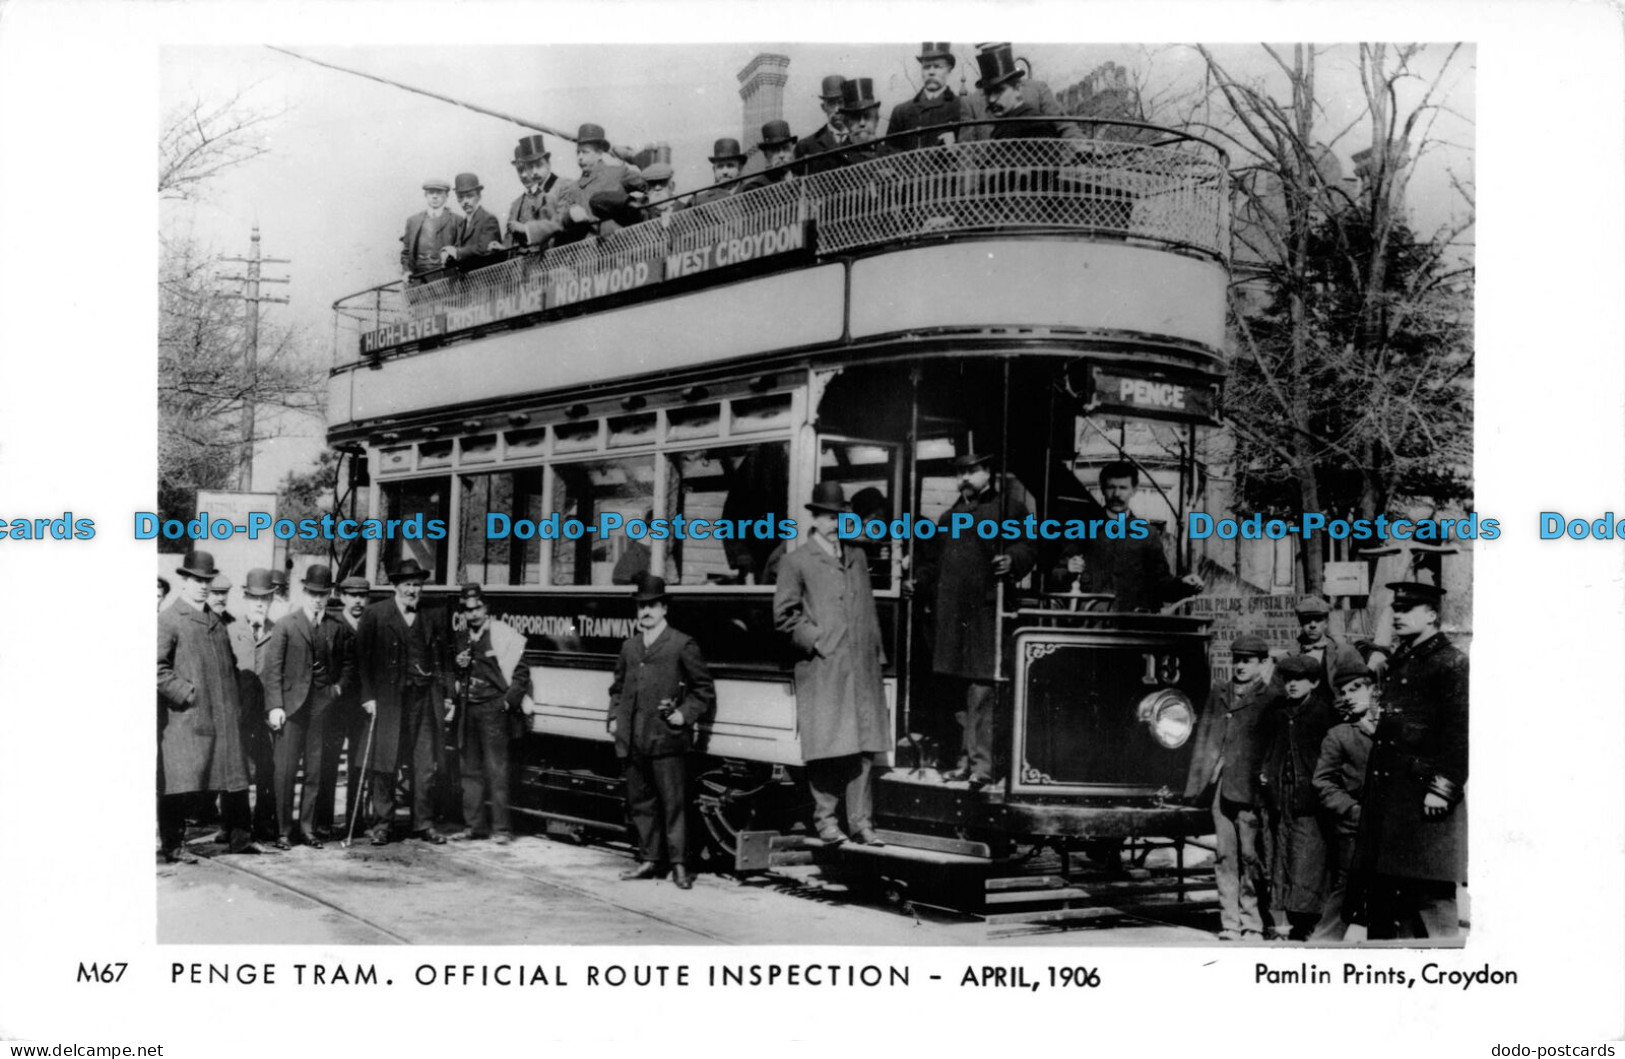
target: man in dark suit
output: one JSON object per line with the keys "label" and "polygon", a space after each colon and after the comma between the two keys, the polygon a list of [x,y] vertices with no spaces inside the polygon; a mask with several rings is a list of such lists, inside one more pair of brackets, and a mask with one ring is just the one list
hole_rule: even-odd
{"label": "man in dark suit", "polygon": [[[328,713],[317,804],[317,837],[324,837],[320,832],[333,820],[342,833],[348,831],[347,821],[357,813],[370,718],[360,707],[359,659],[354,679],[342,680]],[[349,630],[353,647],[361,616],[366,608],[370,587],[365,577],[349,576],[338,585],[339,600],[329,603],[329,613]],[[334,821],[338,769],[348,743],[346,762],[346,811],[344,817]]]}
{"label": "man in dark suit", "polygon": [[254,836],[260,841],[273,841],[278,833],[274,778],[273,740],[265,722],[263,685],[261,679],[265,651],[274,625],[267,613],[275,588],[270,569],[257,568],[249,570],[242,588],[244,614],[228,624],[228,634],[237,664],[240,710],[240,729],[253,780],[254,800]]}
{"label": "man in dark suit", "polygon": [[792,169],[788,166],[794,159],[794,150],[798,143],[787,122],[776,119],[764,123],[762,127],[762,137],[758,145],[764,156],[766,171],[757,174],[743,184],[741,189],[747,191],[794,179]]}
{"label": "man in dark suit", "polygon": [[[1128,537],[1127,530],[1121,539],[1101,535],[1089,541],[1070,542],[1062,549],[1060,565],[1051,573],[1051,587],[1062,592],[1073,586],[1085,593],[1108,593],[1115,596],[1111,609],[1124,612],[1160,612],[1162,607],[1199,593],[1205,585],[1200,576],[1193,573],[1178,578],[1171,573],[1160,535],[1154,530],[1144,538]],[[1102,468],[1098,478],[1106,518],[1127,519],[1130,515],[1130,503],[1138,485],[1138,470],[1131,462],[1115,461]]]}
{"label": "man in dark suit", "polygon": [[[460,603],[467,624],[455,634],[455,663],[462,714],[458,719],[457,742],[460,752],[464,829],[448,837],[456,841],[492,836],[499,845],[513,840],[509,803],[509,745],[530,689],[529,667],[522,661],[526,637],[503,622],[491,617],[480,585],[466,584],[460,591]],[[484,809],[489,794],[490,826],[485,826]]]}
{"label": "man in dark suit", "polygon": [[550,152],[546,151],[544,137],[536,134],[523,137],[516,147],[512,162],[524,188],[524,192],[511,203],[506,220],[506,234],[509,245],[538,247],[546,246],[561,229],[558,198],[562,185],[560,178],[551,171]]}
{"label": "man in dark suit", "polygon": [[638,837],[640,866],[621,875],[625,881],[663,876],[669,863],[677,887],[688,890],[693,884],[688,860],[687,819],[689,808],[687,757],[693,747],[695,725],[715,708],[715,687],[696,642],[668,625],[666,619],[668,598],[664,579],[646,575],[634,593],[639,631],[623,643],[611,686],[608,728],[625,769],[628,809]]}
{"label": "man in dark suit", "polygon": [[[714,184],[720,184],[735,180],[739,175],[746,161],[747,157],[738,140],[731,137],[723,137],[714,141],[713,153],[707,160],[712,164]],[[742,183],[732,183],[722,187],[706,188],[694,197],[694,205],[699,205],[736,194],[745,188]]]}
{"label": "man in dark suit", "polygon": [[847,134],[840,108],[845,77],[841,75],[828,75],[821,80],[820,103],[826,118],[826,124],[820,127],[814,134],[799,141],[794,148],[794,158],[799,159],[815,156],[846,145]]}
{"label": "man in dark suit", "polygon": [[[301,582],[301,605],[275,625],[265,651],[264,673],[266,721],[275,738],[275,765],[278,836],[273,845],[285,850],[297,839],[317,849],[324,844],[316,835],[319,783],[323,772],[328,709],[346,683],[354,684],[357,676],[353,636],[341,620],[326,614],[326,604],[333,588],[331,569],[325,565],[313,564]],[[303,759],[305,780],[300,806],[298,835],[293,832],[294,784]]]}
{"label": "man in dark suit", "polygon": [[407,559],[390,575],[396,597],[373,604],[363,613],[356,636],[363,710],[373,718],[374,729],[371,768],[373,826],[370,834],[373,845],[387,844],[395,811],[395,773],[399,764],[409,762],[412,769],[411,830],[416,837],[437,845],[446,840],[433,826],[432,786],[444,740],[444,724],[453,707],[446,675],[446,633],[436,614],[419,611],[423,585],[430,575],[414,559]]}
{"label": "man in dark suit", "polygon": [[496,217],[480,205],[483,186],[474,173],[461,173],[456,176],[454,188],[458,204],[464,215],[457,227],[455,241],[441,250],[443,260],[465,270],[477,268],[490,257],[492,245],[501,245],[501,227]]}
{"label": "man in dark suit", "polygon": [[948,86],[948,78],[957,63],[948,42],[929,42],[923,44],[918,58],[924,87],[914,97],[895,106],[888,121],[887,136],[919,130],[913,137],[889,140],[897,151],[952,144],[957,138],[956,129],[933,129],[968,119],[969,114],[962,101]]}
{"label": "man in dark suit", "polygon": [[451,186],[442,180],[435,179],[424,182],[423,187],[427,208],[407,220],[402,242],[401,263],[404,283],[412,283],[418,274],[439,270],[444,262],[443,249],[456,243],[461,217],[446,208],[446,200]]}

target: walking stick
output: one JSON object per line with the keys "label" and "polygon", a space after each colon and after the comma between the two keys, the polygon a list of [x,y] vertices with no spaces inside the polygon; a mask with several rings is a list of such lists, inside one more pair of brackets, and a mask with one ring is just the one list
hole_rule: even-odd
{"label": "walking stick", "polygon": [[376,705],[375,712],[370,716],[369,727],[365,749],[363,763],[354,803],[350,808],[350,821],[346,836],[341,844],[342,848],[349,848],[352,842],[354,830],[364,800],[363,793],[366,789],[370,773],[370,759],[376,722]]}

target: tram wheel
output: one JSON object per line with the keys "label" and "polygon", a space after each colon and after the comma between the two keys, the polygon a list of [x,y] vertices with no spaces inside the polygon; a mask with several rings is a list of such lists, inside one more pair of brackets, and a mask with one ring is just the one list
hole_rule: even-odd
{"label": "tram wheel", "polygon": [[767,791],[773,784],[772,775],[753,768],[725,766],[706,773],[698,780],[697,807],[710,841],[703,853],[719,870],[732,870],[739,850],[741,832],[751,830],[778,829],[778,823],[769,819]]}

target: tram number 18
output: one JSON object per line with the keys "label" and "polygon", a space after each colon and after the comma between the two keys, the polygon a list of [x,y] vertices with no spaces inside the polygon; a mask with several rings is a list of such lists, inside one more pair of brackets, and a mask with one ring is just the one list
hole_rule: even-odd
{"label": "tram number 18", "polygon": [[1155,686],[1160,685],[1177,685],[1181,676],[1180,662],[1177,655],[1169,654],[1160,655],[1145,651],[1142,655],[1144,669],[1141,679],[1143,684]]}

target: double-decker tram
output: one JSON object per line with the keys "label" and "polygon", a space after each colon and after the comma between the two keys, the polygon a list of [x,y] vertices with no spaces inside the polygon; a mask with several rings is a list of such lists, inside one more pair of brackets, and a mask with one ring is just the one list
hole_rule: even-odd
{"label": "double-decker tram", "polygon": [[[727,867],[763,867],[808,814],[788,642],[774,630],[772,607],[781,520],[807,523],[803,506],[817,482],[839,482],[861,519],[886,523],[886,533],[865,540],[885,645],[884,683],[897,747],[875,781],[884,855],[994,864],[1037,845],[1202,833],[1206,814],[1179,806],[1197,707],[1209,689],[1202,623],[1180,614],[1138,613],[1058,587],[1050,576],[1065,540],[1029,539],[1038,563],[1023,581],[1002,583],[994,599],[1002,781],[980,789],[941,778],[956,752],[963,688],[933,666],[934,591],[922,576],[941,540],[920,538],[957,497],[956,456],[996,452],[995,480],[1040,521],[1097,518],[1088,459],[1136,459],[1178,515],[1202,503],[1197,432],[1216,423],[1229,256],[1226,157],[1212,144],[1168,129],[1098,122],[1087,139],[978,139],[875,157],[666,212],[603,237],[513,256],[472,272],[374,288],[339,302],[341,361],[331,373],[329,442],[353,458],[357,516],[444,521],[445,538],[370,541],[364,563],[375,585],[408,556],[433,572],[425,599],[479,582],[497,616],[526,635],[537,710],[515,755],[515,805],[578,828],[622,828],[621,784],[606,725],[612,663],[635,624],[629,582],[644,569],[668,579],[671,623],[696,638],[717,678],[717,710],[698,732],[697,808]],[[682,517],[688,533],[636,539],[637,526]],[[1122,447],[1129,436],[1154,439],[1159,465]]]}

